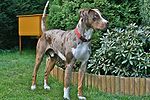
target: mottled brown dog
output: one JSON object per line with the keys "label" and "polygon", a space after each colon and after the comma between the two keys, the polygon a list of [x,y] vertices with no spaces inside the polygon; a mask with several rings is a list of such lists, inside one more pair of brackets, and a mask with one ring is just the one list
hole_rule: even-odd
{"label": "mottled brown dog", "polygon": [[32,84],[31,88],[33,91],[36,87],[36,77],[39,66],[46,51],[49,55],[49,58],[47,62],[48,63],[48,67],[47,65],[46,68],[44,80],[44,89],[50,89],[50,87],[48,85],[48,75],[53,68],[55,64],[56,60],[57,55],[58,56],[63,60],[65,61],[65,65],[66,67],[65,71],[64,84],[64,99],[66,99],[70,100],[69,91],[70,80],[71,76],[72,68],[76,61],[77,60],[81,62],[81,67],[79,68],[78,77],[78,98],[84,100],[86,100],[82,93],[82,85],[84,78],[84,74],[86,70],[86,68],[87,62],[90,56],[91,51],[90,42],[93,30],[94,29],[105,29],[107,26],[108,21],[104,19],[98,9],[84,9],[80,10],[80,18],[78,23],[75,29],[70,31],[65,31],[57,29],[50,30],[46,30],[45,21],[45,13],[49,2],[47,2],[47,3],[44,10],[42,20],[42,26],[41,24],[43,34],[42,35],[38,41],[36,51],[36,59],[33,73]]}

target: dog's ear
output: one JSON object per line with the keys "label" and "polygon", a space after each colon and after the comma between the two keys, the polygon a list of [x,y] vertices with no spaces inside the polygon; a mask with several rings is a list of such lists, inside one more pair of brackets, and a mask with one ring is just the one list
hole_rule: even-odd
{"label": "dog's ear", "polygon": [[80,16],[80,18],[84,19],[82,20],[85,21],[88,19],[88,16],[90,9],[81,9],[79,10]]}
{"label": "dog's ear", "polygon": [[81,18],[88,15],[90,12],[96,12],[94,11],[98,9],[93,10],[95,9],[80,9],[79,11],[80,15],[80,19]]}
{"label": "dog's ear", "polygon": [[85,9],[80,9],[79,11],[80,17],[81,19],[84,15],[84,13]]}

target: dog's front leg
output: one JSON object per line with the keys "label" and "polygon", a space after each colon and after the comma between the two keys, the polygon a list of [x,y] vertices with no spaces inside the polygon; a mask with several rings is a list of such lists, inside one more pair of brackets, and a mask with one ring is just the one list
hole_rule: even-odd
{"label": "dog's front leg", "polygon": [[78,96],[79,100],[86,100],[86,99],[83,95],[82,91],[83,85],[84,77],[86,70],[87,60],[86,62],[82,62],[81,66],[78,73]]}
{"label": "dog's front leg", "polygon": [[74,60],[72,53],[68,53],[66,58],[67,62],[66,60],[66,66],[64,80],[64,97],[63,95],[64,99],[70,100],[69,89],[71,79],[72,71],[73,66],[75,62],[75,58]]}

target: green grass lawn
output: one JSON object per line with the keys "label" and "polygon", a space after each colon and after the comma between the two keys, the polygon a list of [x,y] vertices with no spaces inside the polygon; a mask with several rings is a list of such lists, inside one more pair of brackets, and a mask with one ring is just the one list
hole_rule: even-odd
{"label": "green grass lawn", "polygon": [[[34,91],[30,90],[31,81],[33,68],[34,64],[35,57],[35,53],[34,50],[24,50],[21,56],[17,50],[13,50],[11,51],[0,51],[0,100],[63,100],[63,84],[59,82],[55,79],[51,77],[49,77],[49,81],[51,89],[50,91],[47,91],[43,89],[43,82],[45,63],[45,58],[40,67],[37,78],[37,89]],[[84,89],[84,93],[87,98],[87,100],[150,100],[150,96],[144,96],[140,97],[136,96],[130,96],[114,95],[106,93],[99,92],[98,90],[94,89],[90,89],[85,87]],[[77,86],[71,86],[71,100],[77,100]]]}

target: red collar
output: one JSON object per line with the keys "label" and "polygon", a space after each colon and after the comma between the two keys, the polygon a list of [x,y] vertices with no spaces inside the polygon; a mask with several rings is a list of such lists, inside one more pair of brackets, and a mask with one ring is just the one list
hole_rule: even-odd
{"label": "red collar", "polygon": [[80,40],[81,36],[80,31],[79,33],[77,26],[74,30],[75,33]]}
{"label": "red collar", "polygon": [[88,42],[92,39],[87,40],[85,37],[81,36],[80,31],[79,33],[77,26],[74,30],[75,33],[80,40],[84,42]]}

